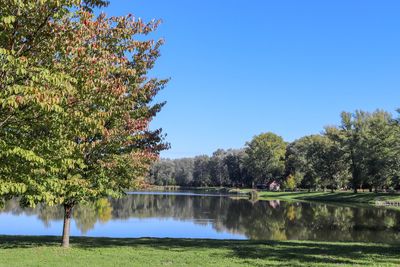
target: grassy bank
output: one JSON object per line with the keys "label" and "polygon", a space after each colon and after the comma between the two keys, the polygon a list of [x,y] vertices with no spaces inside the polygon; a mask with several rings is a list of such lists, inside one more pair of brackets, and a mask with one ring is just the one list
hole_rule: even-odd
{"label": "grassy bank", "polygon": [[[258,200],[284,200],[309,201],[330,202],[334,202],[362,204],[366,204],[375,205],[376,202],[400,202],[400,193],[386,193],[360,192],[355,194],[351,191],[323,192],[322,191],[316,192],[309,192],[305,191],[295,192],[280,192],[258,191]],[[249,197],[252,189],[242,189],[222,187],[187,187],[171,186],[167,187],[163,186],[154,186],[147,189],[151,191],[171,191],[186,190],[213,193],[231,194],[233,196],[242,196]]]}
{"label": "grassy bank", "polygon": [[[300,191],[298,192],[281,192],[261,191],[257,191],[258,199],[261,200],[286,200],[307,201],[328,202],[332,202],[362,204],[367,204],[374,205],[378,202],[400,202],[400,193],[385,193],[363,192],[359,192],[356,194],[351,191],[321,192],[323,191],[315,192]],[[251,189],[240,189],[218,188],[210,188],[209,191],[219,192],[223,192],[228,193],[234,195],[243,195],[250,196]]]}
{"label": "grassy bank", "polygon": [[333,202],[352,203],[375,204],[376,201],[393,201],[400,202],[400,194],[382,193],[360,192],[356,194],[352,192],[333,192],[335,193],[327,192],[259,192],[259,198],[265,200],[279,199],[282,200],[299,200],[310,201]]}
{"label": "grassy bank", "polygon": [[0,266],[338,266],[336,265],[347,266],[359,265],[366,266],[400,266],[400,247],[393,245],[353,243],[336,243],[287,241],[283,242],[277,241],[229,241],[207,240],[171,239],[118,239],[96,238],[72,238],[72,248],[66,250],[59,247],[59,238],[53,237],[22,237],[0,236]]}

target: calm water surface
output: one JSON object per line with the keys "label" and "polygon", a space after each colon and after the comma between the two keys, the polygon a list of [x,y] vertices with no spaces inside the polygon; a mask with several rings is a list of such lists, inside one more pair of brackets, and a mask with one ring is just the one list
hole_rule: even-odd
{"label": "calm water surface", "polygon": [[[233,199],[226,196],[192,193],[169,193],[135,192],[122,199],[101,200],[94,204],[76,207],[73,212],[72,235],[76,236],[129,237],[158,237],[191,238],[236,239],[347,241],[400,243],[400,211],[381,208],[344,206],[328,204],[299,203],[276,201],[263,201],[253,202],[243,199]],[[40,206],[34,209],[21,209],[17,201],[13,200],[7,203],[4,209],[0,211],[0,235],[61,235],[63,212],[60,207],[52,207]]]}

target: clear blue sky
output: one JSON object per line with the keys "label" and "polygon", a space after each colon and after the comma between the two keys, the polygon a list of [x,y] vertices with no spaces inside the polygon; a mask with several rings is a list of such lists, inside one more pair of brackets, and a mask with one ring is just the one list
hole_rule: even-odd
{"label": "clear blue sky", "polygon": [[159,18],[164,21],[157,34],[166,40],[162,55],[153,74],[159,77],[172,77],[171,82],[159,96],[158,100],[165,100],[169,103],[153,122],[153,127],[162,127],[168,135],[167,139],[172,145],[171,150],[162,153],[163,157],[180,157],[211,153],[218,148],[240,148],[255,135],[262,132],[271,131],[283,136],[285,140],[290,141],[308,134],[319,133],[325,125],[338,123],[340,111],[360,109],[372,111],[379,108],[394,112],[400,105],[400,1],[338,0],[323,1],[319,0],[196,0],[112,0],[105,12],[110,15],[133,14],[144,19]]}

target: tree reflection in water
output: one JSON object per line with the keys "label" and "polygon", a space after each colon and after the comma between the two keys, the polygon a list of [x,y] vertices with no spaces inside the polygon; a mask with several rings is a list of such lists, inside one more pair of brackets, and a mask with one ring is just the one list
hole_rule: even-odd
{"label": "tree reflection in water", "polygon": [[[73,216],[79,230],[84,234],[95,226],[96,222],[109,223],[116,219],[121,220],[132,218],[156,218],[163,219],[170,218],[177,220],[191,221],[196,224],[211,224],[214,230],[218,232],[226,232],[245,235],[248,239],[271,240],[309,240],[332,241],[381,242],[391,243],[400,242],[400,211],[382,208],[360,207],[314,203],[294,203],[275,201],[263,201],[253,202],[243,199],[232,199],[228,197],[218,196],[154,195],[149,194],[143,195],[130,195],[122,199],[103,199],[91,204],[81,205],[74,209]],[[55,207],[39,206],[33,209],[21,209],[16,200],[10,200],[1,212],[7,212],[17,215],[22,214],[35,215],[46,225],[55,220],[62,220],[63,214],[61,207]]]}

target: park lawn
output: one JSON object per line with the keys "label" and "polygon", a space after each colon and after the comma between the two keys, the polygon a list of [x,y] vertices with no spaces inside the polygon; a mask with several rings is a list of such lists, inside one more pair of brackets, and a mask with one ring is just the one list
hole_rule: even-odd
{"label": "park lawn", "polygon": [[345,192],[307,192],[303,191],[299,192],[273,192],[259,191],[259,199],[264,200],[271,200],[275,199],[286,200],[299,200],[310,201],[333,202],[354,203],[375,204],[376,201],[387,201],[400,202],[400,194],[392,193],[384,193],[362,192],[355,194],[352,192],[347,191]]}
{"label": "park lawn", "polygon": [[0,236],[0,266],[338,266],[400,266],[400,245],[353,243],[337,243],[302,241],[239,241],[217,240],[176,239],[123,239],[101,238],[71,238],[72,247],[68,249],[59,248],[59,237],[26,237]]}
{"label": "park lawn", "polygon": [[[284,200],[288,201],[292,200],[299,201],[334,202],[349,203],[375,205],[377,201],[400,202],[400,193],[385,193],[363,192],[361,191],[356,194],[351,191],[337,191],[333,193],[329,191],[323,192],[324,191],[310,192],[306,191],[288,192],[284,192],[280,191],[276,192],[270,191],[258,191],[258,200]],[[226,193],[232,196],[243,196],[248,197],[252,189],[227,188],[225,187],[195,187],[191,188],[185,188],[189,190],[195,190],[213,193]],[[158,187],[161,191],[165,191],[165,187]],[[176,187],[177,191],[178,190],[183,188]]]}

